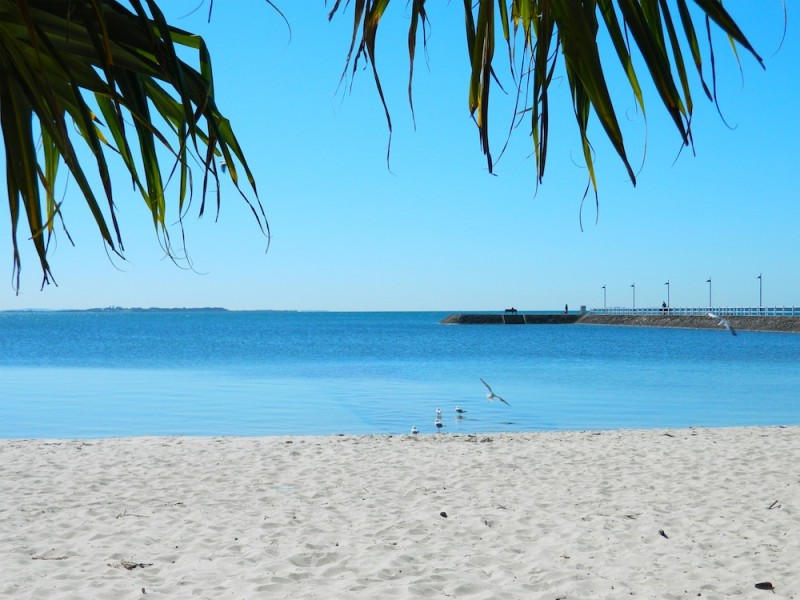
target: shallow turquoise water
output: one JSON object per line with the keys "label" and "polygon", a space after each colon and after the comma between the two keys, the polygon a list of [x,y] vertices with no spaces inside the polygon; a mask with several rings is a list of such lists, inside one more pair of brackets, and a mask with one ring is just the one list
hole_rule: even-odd
{"label": "shallow turquoise water", "polygon": [[[441,326],[445,313],[308,313],[171,311],[167,312],[62,312],[0,313],[0,437],[98,437],[128,435],[260,435],[362,433],[404,433],[414,424],[423,432],[432,432],[435,408],[442,407],[446,432],[463,432],[800,424],[800,335],[746,332],[734,337],[722,330],[690,330],[563,325],[529,326]],[[487,403],[481,377],[512,404]],[[456,404],[468,410],[463,420],[455,420]]]}

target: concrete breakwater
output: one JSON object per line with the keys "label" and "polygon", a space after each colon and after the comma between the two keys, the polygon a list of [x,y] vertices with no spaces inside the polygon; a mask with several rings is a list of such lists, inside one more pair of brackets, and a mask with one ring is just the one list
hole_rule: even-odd
{"label": "concrete breakwater", "polygon": [[[458,314],[450,315],[441,322],[445,324],[491,324],[500,325],[507,324],[565,324],[678,328],[708,329],[719,329],[718,321],[707,316],[693,315],[667,315],[661,314],[643,315],[543,314],[508,313],[504,314],[492,313],[478,314]],[[735,329],[743,331],[766,331],[800,333],[800,317],[726,317]]]}
{"label": "concrete breakwater", "polygon": [[540,314],[506,313],[502,314],[496,313],[478,313],[476,314],[457,314],[451,315],[442,320],[442,324],[463,324],[467,325],[478,324],[493,324],[497,325],[510,324],[514,325],[519,324],[571,324],[575,323],[584,315],[574,314]]}

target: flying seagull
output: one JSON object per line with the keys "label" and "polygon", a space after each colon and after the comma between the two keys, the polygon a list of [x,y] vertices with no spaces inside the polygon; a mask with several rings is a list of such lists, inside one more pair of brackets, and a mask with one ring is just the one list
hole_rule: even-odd
{"label": "flying seagull", "polygon": [[724,318],[722,318],[715,314],[709,311],[708,316],[713,319],[719,319],[718,326],[722,326],[731,332],[732,335],[737,335],[736,331],[728,320]]}
{"label": "flying seagull", "polygon": [[510,407],[510,405],[506,400],[499,396],[495,394],[490,386],[480,377],[480,380],[487,389],[488,393],[486,395],[487,401],[491,402],[495,399],[499,400]]}

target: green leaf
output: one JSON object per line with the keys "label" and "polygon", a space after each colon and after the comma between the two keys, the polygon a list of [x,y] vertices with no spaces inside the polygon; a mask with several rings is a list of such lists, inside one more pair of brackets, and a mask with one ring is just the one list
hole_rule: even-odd
{"label": "green leaf", "polygon": [[[167,183],[159,156],[165,149],[171,158],[170,177],[178,172],[177,213],[180,219],[191,200],[191,164],[201,165],[205,195],[209,175],[217,179],[216,156],[225,156],[234,185],[250,207],[262,232],[269,236],[268,224],[255,187],[255,180],[231,128],[214,103],[211,58],[202,38],[168,25],[155,0],[129,0],[129,8],[114,0],[77,0],[54,2],[47,0],[0,0],[0,80],[2,84],[2,129],[6,150],[6,163],[16,286],[20,267],[17,237],[20,214],[25,213],[46,282],[51,279],[44,236],[51,236],[55,217],[63,219],[62,209],[55,198],[57,167],[62,160],[77,184],[103,240],[113,252],[122,254],[123,244],[115,207],[108,158],[120,159],[145,201],[159,236],[171,256],[167,218]],[[100,180],[107,205],[102,208],[85,171],[93,168]],[[178,58],[179,47],[195,51],[199,70]],[[246,194],[236,166],[242,167],[253,198]],[[88,147],[90,159],[80,158],[74,143]],[[37,155],[34,122],[38,123],[41,155]],[[217,208],[221,202],[217,185]],[[153,116],[164,118],[165,125]]]}

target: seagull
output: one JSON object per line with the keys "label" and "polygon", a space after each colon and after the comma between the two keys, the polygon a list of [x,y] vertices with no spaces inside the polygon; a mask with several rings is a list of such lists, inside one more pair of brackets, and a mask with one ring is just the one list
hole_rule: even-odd
{"label": "seagull", "polygon": [[410,433],[414,435],[418,434],[418,430],[416,426],[412,426]]}
{"label": "seagull", "polygon": [[487,389],[488,393],[486,395],[487,401],[491,402],[495,399],[499,400],[510,407],[510,405],[506,400],[499,396],[495,394],[490,386],[480,377],[480,380]]}
{"label": "seagull", "polygon": [[438,430],[439,430],[443,427],[442,418],[442,413],[440,408],[436,408],[435,420],[434,424],[437,429]]}
{"label": "seagull", "polygon": [[459,406],[456,406],[455,408],[455,412],[459,415],[461,415],[467,412]]}
{"label": "seagull", "polygon": [[715,314],[709,311],[708,316],[714,319],[719,319],[718,326],[722,326],[731,332],[732,335],[737,335],[736,331],[728,320],[724,318],[722,318]]}
{"label": "seagull", "polygon": [[724,318],[720,320],[719,325],[723,326],[728,330],[730,331],[733,336],[737,335],[736,331],[728,320]]}

